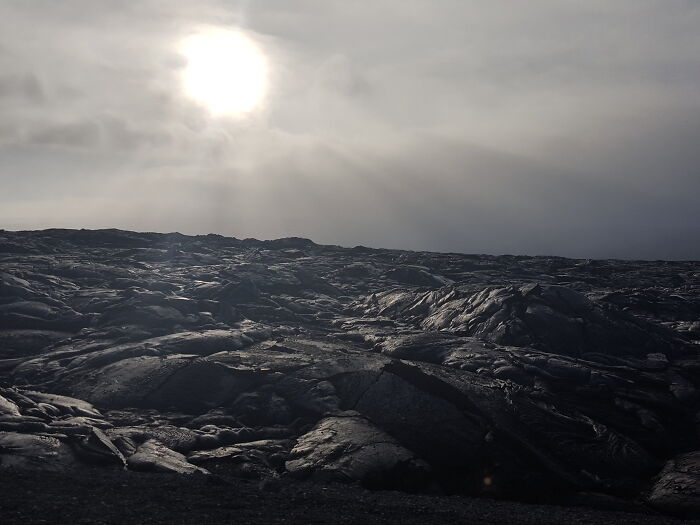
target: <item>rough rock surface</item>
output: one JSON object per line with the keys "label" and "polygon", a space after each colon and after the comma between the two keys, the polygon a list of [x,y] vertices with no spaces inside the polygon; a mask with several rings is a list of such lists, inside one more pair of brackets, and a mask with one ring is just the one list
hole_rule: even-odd
{"label": "rough rock surface", "polygon": [[285,467],[293,475],[303,477],[310,476],[321,481],[351,481],[358,480],[367,486],[375,488],[410,488],[413,483],[420,484],[425,478],[425,472],[430,469],[426,463],[416,458],[415,454],[403,447],[389,435],[378,429],[364,418],[351,414],[345,414],[341,417],[336,416],[324,419],[308,433],[300,437],[290,454],[290,460],[286,462]]}
{"label": "rough rock surface", "polygon": [[648,502],[665,512],[692,514],[698,510],[694,467],[685,468],[700,449],[700,262],[593,261],[557,258],[444,254],[323,246],[298,237],[273,241],[102,230],[48,230],[35,232],[0,232],[0,470],[135,469],[186,473],[205,472],[273,482],[287,477],[360,482],[367,486],[565,502],[583,493]]}
{"label": "rough rock surface", "polygon": [[658,509],[680,515],[691,516],[700,516],[700,452],[696,451],[678,456],[667,462],[652,490],[649,499],[650,503]]}
{"label": "rough rock surface", "polygon": [[127,461],[127,465],[130,469],[134,470],[162,472],[168,472],[180,474],[191,474],[198,472],[205,474],[207,471],[191,464],[186,460],[185,456],[168,448],[161,443],[155,440],[148,440],[138,447],[129,457]]}

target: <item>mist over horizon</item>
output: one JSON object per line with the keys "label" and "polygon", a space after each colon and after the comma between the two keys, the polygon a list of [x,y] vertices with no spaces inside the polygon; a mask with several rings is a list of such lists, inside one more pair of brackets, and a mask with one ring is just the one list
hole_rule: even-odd
{"label": "mist over horizon", "polygon": [[[263,239],[300,236],[322,244],[446,252],[633,259],[700,259],[700,36],[700,4],[683,0],[561,3],[550,0],[516,1],[505,7],[472,1],[379,1],[367,7],[336,1],[265,2],[183,1],[177,3],[71,0],[60,2],[7,0],[0,7],[0,229],[27,230],[55,227],[215,234]],[[203,58],[186,46],[192,34],[221,46],[221,31],[245,37],[237,63],[209,63],[206,45]],[[260,74],[236,99],[226,99],[236,86]],[[196,92],[206,82],[230,87]],[[217,77],[229,67],[234,76]]]}

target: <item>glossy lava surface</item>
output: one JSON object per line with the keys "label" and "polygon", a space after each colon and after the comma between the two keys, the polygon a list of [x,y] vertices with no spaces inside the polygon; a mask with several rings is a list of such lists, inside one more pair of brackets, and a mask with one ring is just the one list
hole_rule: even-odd
{"label": "glossy lava surface", "polygon": [[47,230],[34,232],[0,232],[0,470],[61,473],[103,468],[254,479],[266,484],[292,480],[358,482],[369,488],[559,501],[584,492],[641,502],[664,512],[689,515],[700,513],[700,262],[582,260],[548,257],[467,255],[324,246],[297,237],[272,241],[103,230]]}

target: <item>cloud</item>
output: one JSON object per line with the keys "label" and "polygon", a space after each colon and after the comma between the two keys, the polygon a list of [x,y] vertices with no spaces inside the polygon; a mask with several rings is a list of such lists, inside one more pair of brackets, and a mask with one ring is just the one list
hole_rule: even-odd
{"label": "cloud", "polygon": [[17,100],[22,100],[28,103],[41,104],[45,98],[43,88],[40,81],[35,74],[28,73],[23,75],[19,74],[6,75],[0,76],[0,99],[8,99],[12,102],[17,102]]}
{"label": "cloud", "polygon": [[[672,0],[566,3],[550,0],[515,0],[506,6],[469,0],[380,0],[369,6],[335,0],[240,2],[216,0],[171,3],[73,0],[62,2],[6,0],[0,6],[0,179],[3,189],[0,220],[6,227],[99,226],[267,237],[302,234],[322,242],[470,252],[546,253],[598,257],[700,257],[700,247],[688,240],[700,237],[700,178],[696,138],[700,130],[699,8],[695,2]],[[271,68],[270,88],[262,108],[245,120],[215,119],[182,93],[180,76],[184,63],[176,44],[189,33],[205,26],[242,27],[267,54]]]}

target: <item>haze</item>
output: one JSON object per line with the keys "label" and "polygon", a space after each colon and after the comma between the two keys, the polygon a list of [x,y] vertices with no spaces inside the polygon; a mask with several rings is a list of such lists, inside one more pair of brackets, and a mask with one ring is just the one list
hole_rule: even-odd
{"label": "haze", "polygon": [[[115,227],[143,231],[207,233],[263,238],[303,236],[320,243],[476,253],[548,254],[579,257],[700,259],[700,3],[693,0],[560,1],[382,0],[361,3],[336,0],[198,1],[3,0],[0,4],[0,228],[11,229]],[[267,70],[264,97],[244,114],[217,116],[186,92],[181,79],[188,62],[179,50],[187,35],[211,29],[240,31],[264,54]]]}

